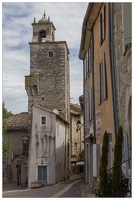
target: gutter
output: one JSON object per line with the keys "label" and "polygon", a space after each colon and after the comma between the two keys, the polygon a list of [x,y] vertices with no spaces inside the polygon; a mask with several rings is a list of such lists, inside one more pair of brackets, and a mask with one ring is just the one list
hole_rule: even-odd
{"label": "gutter", "polygon": [[82,50],[84,49],[85,36],[86,32],[86,28],[84,27],[86,27],[89,16],[92,9],[92,7],[94,3],[89,3],[87,8],[85,16],[83,22],[82,26],[82,30],[81,43],[78,57],[81,59],[82,59],[81,55],[80,55]]}
{"label": "gutter", "polygon": [[[118,122],[117,107],[117,101],[116,92],[115,77],[115,73],[114,58],[114,39],[113,24],[113,3],[108,3],[109,17],[109,24],[108,22],[109,26],[109,50],[110,62],[111,76],[112,92],[113,109],[114,118],[114,122],[115,136],[115,140],[117,135],[118,129]],[[110,6],[111,4],[111,8]]]}

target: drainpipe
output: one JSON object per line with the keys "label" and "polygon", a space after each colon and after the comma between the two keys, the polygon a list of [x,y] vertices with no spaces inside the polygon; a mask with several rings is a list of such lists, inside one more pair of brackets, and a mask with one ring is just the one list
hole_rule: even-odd
{"label": "drainpipe", "polygon": [[[113,3],[108,3],[109,15],[107,16],[109,16],[108,20],[109,20],[109,47],[110,65],[111,72],[111,76],[112,92],[113,107],[114,121],[115,136],[115,140],[117,135],[118,129],[118,122],[117,107],[116,93],[115,78],[115,73],[114,58],[114,38],[113,23]],[[110,6],[111,4],[111,8]]]}
{"label": "drainpipe", "polygon": [[[85,86],[84,88],[85,84],[85,74],[84,76],[85,72],[84,61],[83,59],[83,121],[85,125],[85,88],[84,90]],[[85,171],[86,166],[87,162],[86,164],[86,152],[85,137],[85,126],[84,129],[84,187],[86,184],[86,169]]]}

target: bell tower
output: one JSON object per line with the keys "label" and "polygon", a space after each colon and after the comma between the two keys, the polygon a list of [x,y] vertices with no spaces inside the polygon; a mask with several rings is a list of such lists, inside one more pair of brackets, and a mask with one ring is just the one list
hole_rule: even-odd
{"label": "bell tower", "polygon": [[69,52],[66,41],[55,41],[55,28],[52,22],[50,22],[50,17],[46,18],[46,15],[44,11],[43,17],[36,23],[35,17],[32,24],[33,30],[32,42],[29,43],[30,47],[30,74],[27,76],[25,76],[25,88],[27,92],[28,98],[28,103],[29,125],[30,128],[31,124],[31,108],[32,104],[38,105],[52,111],[55,109],[59,110],[59,115],[61,115],[65,120],[69,122],[70,116],[70,85],[69,62]]}
{"label": "bell tower", "polygon": [[33,27],[33,37],[32,42],[51,42],[55,41],[54,37],[55,31],[56,30],[52,22],[50,22],[50,18],[49,16],[47,20],[46,17],[46,15],[44,11],[44,14],[42,18],[42,19],[39,20],[37,24],[36,21],[35,17],[34,20],[34,21],[32,25]]}

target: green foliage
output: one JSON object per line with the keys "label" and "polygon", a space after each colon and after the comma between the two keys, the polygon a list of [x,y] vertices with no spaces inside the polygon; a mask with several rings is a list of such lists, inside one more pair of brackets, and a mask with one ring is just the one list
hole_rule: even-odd
{"label": "green foliage", "polygon": [[[10,110],[10,112],[6,109],[5,104],[3,101],[2,106],[2,134],[4,134],[5,133],[7,129],[6,125],[6,121],[8,117],[13,116],[13,112],[12,114]],[[3,140],[2,149],[3,155],[3,159],[6,159],[7,157],[7,152],[9,148],[10,144],[9,142],[4,142]]]}
{"label": "green foliage", "polygon": [[5,160],[7,157],[7,152],[10,146],[10,143],[8,142],[3,142],[3,148],[2,146],[3,150],[2,148],[3,154],[3,159]]}
{"label": "green foliage", "polygon": [[2,106],[2,129],[3,135],[6,131],[6,120],[8,117],[13,116],[13,112],[12,114],[10,110],[10,112],[6,109],[5,104],[3,101]]}
{"label": "green foliage", "polygon": [[101,196],[106,197],[108,196],[108,179],[107,172],[108,156],[108,151],[109,141],[109,137],[107,131],[105,131],[103,138],[102,152],[101,161],[99,173],[100,179],[99,188],[101,195]]}
{"label": "green foliage", "polygon": [[[107,197],[112,197],[112,192],[114,188],[113,185],[113,175],[114,177],[113,168],[111,171],[107,172],[107,183],[108,181],[107,188]],[[121,175],[121,185],[120,185],[122,189],[124,189],[126,192],[127,194],[128,186],[128,181],[130,181],[126,178],[125,177],[123,173]],[[94,194],[97,196],[103,197],[102,196],[102,195],[100,187],[96,188],[94,188],[93,193]]]}
{"label": "green foliage", "polygon": [[83,161],[84,159],[84,150],[81,150],[79,153],[78,157],[78,161]]}
{"label": "green foliage", "polygon": [[100,182],[98,186],[98,188],[94,188],[93,193],[97,195],[95,196],[106,197],[112,197],[112,191],[115,189],[123,189],[126,191],[127,191],[128,185],[128,180],[124,175],[122,172],[121,164],[122,162],[122,152],[123,134],[123,130],[121,126],[120,125],[116,140],[114,150],[114,161],[113,168],[111,171],[107,171],[108,157],[108,145],[109,141],[108,138],[108,134],[105,132],[103,139],[102,153],[100,171],[99,173],[100,177]]}
{"label": "green foliage", "polygon": [[114,161],[113,168],[114,166],[113,171],[113,186],[115,189],[120,188],[121,188],[121,184],[122,172],[121,164],[122,162],[122,151],[123,135],[123,130],[121,126],[120,125],[116,140],[114,150]]}

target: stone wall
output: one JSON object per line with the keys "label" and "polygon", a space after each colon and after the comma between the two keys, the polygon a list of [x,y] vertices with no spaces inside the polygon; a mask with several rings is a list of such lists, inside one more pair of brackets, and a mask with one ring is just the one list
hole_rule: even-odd
{"label": "stone wall", "polygon": [[[69,70],[68,49],[66,43],[67,42],[45,42],[41,43],[30,43],[30,76],[26,77],[25,82],[26,89],[28,94],[28,107],[29,107],[28,111],[31,116],[31,105],[34,104],[40,105],[41,107],[45,107],[46,109],[53,110],[55,109],[60,110],[60,114],[67,120],[69,119],[69,102],[70,98],[69,85]],[[53,57],[49,57],[49,52],[53,52]],[[28,80],[32,78],[32,82]],[[36,75],[36,79],[34,77],[35,77]]]}
{"label": "stone wall", "polygon": [[[122,26],[123,28],[122,19],[122,3],[115,3],[114,6],[114,50],[115,69],[116,89],[117,100],[118,112],[118,121],[119,125],[123,126],[123,131],[124,129],[127,133],[128,131],[125,127],[125,122],[127,119],[125,118],[126,114],[124,113],[128,112],[126,102],[128,102],[127,98],[130,98],[132,93],[131,88],[131,84],[132,80],[131,78],[132,70],[131,45],[128,49],[124,54],[123,39]],[[128,95],[125,94],[127,94],[127,90],[131,90],[130,91],[131,94]]]}

